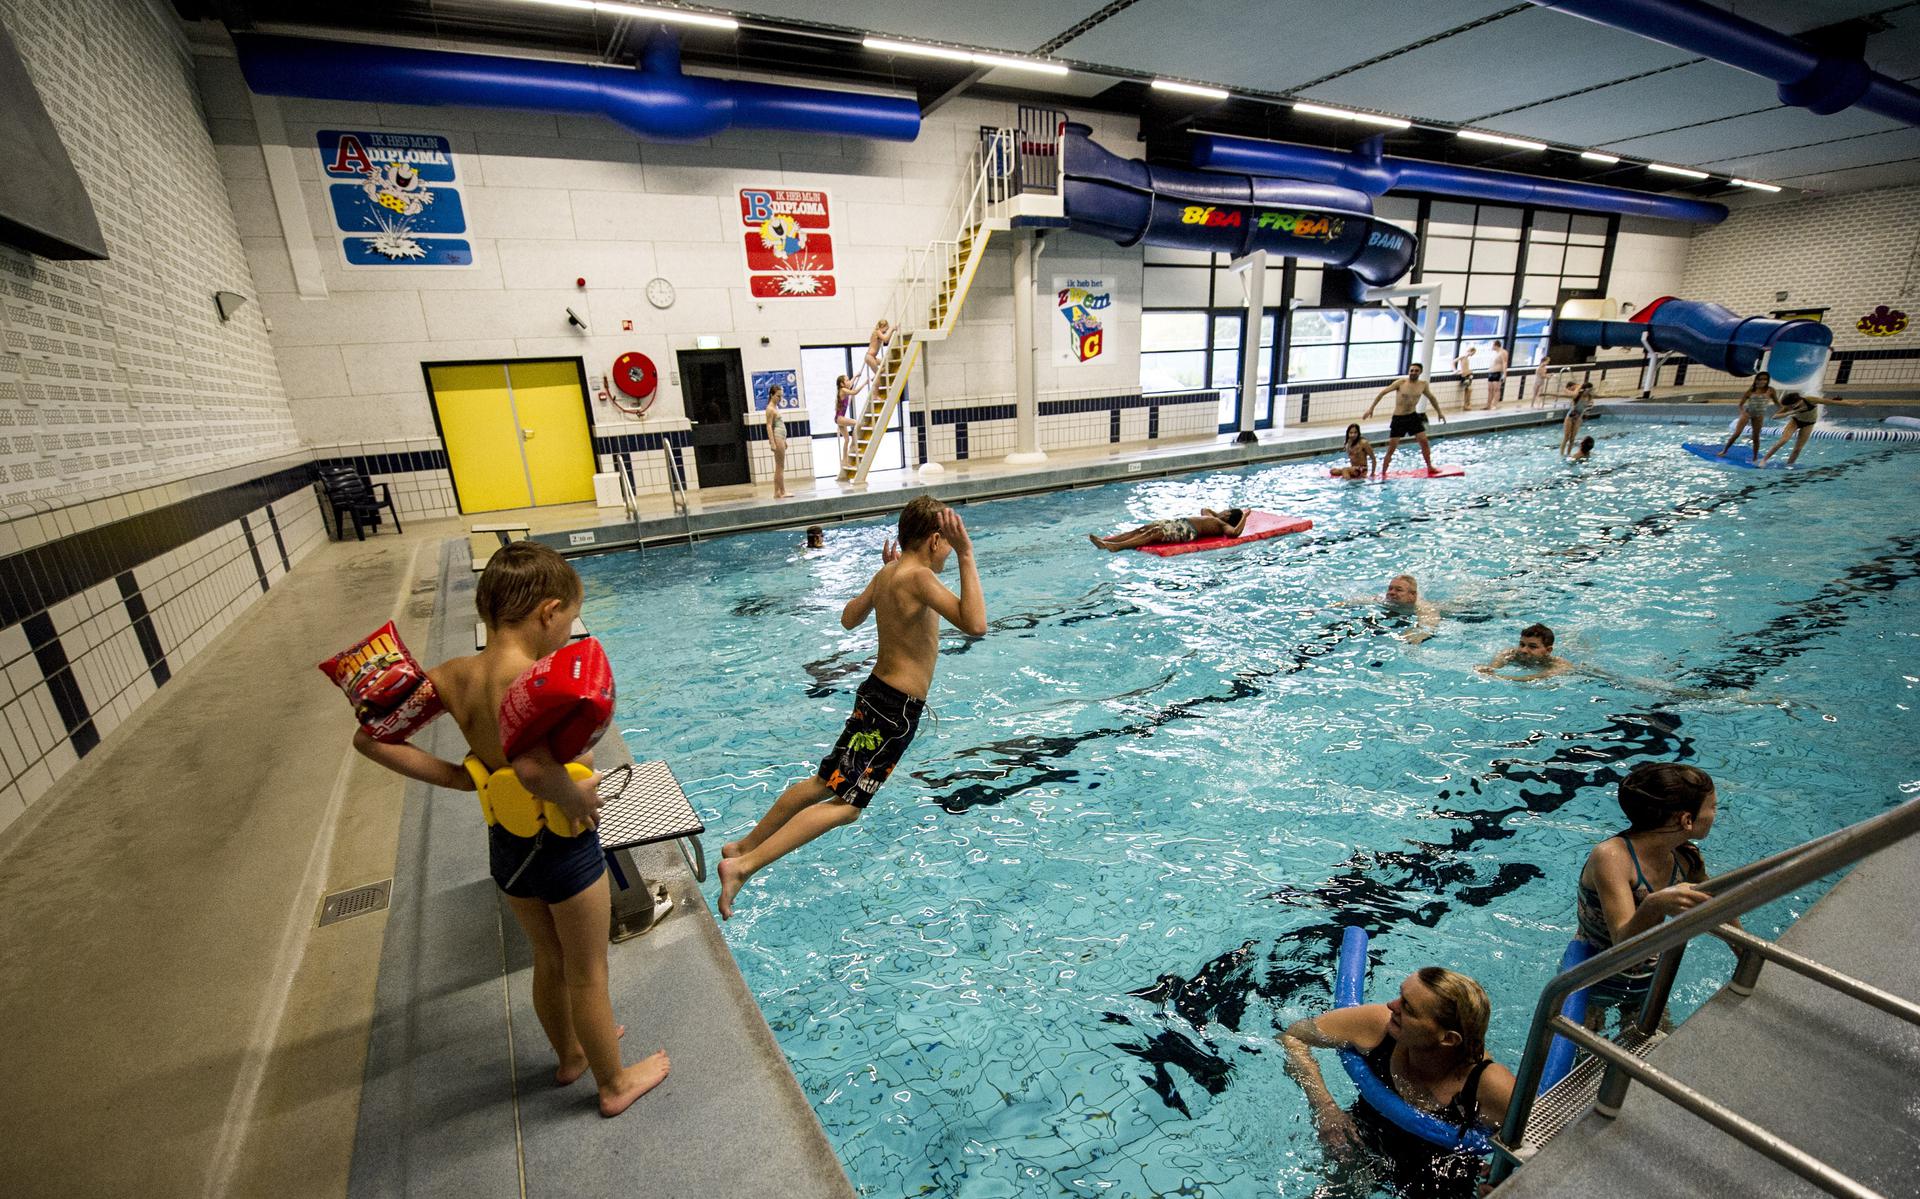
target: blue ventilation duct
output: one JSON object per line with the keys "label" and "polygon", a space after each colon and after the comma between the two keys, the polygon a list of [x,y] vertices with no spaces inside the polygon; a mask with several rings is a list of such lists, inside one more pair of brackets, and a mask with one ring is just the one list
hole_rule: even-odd
{"label": "blue ventilation duct", "polygon": [[1347,152],[1215,134],[1194,135],[1190,162],[1200,168],[1309,181],[1356,189],[1377,196],[1389,191],[1416,192],[1500,202],[1717,225],[1727,217],[1728,209],[1721,204],[1585,183],[1567,182],[1506,172],[1381,155],[1379,138],[1372,138],[1355,150]]}
{"label": "blue ventilation duct", "polygon": [[239,63],[249,87],[257,94],[393,104],[498,108],[605,116],[645,138],[667,141],[701,140],[733,127],[911,141],[918,136],[921,112],[914,101],[859,93],[682,75],[677,36],[662,27],[649,39],[640,69],[251,34],[235,34]]}
{"label": "blue ventilation duct", "polygon": [[1909,125],[1920,125],[1920,90],[1873,70],[1863,59],[1823,54],[1807,43],[1698,0],[1530,0],[1535,4],[1646,38],[1774,81],[1782,103],[1827,115],[1855,106]]}

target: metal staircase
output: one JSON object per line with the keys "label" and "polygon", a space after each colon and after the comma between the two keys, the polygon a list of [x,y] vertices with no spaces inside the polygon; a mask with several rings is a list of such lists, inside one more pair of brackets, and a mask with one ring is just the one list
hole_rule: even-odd
{"label": "metal staircase", "polygon": [[982,127],[979,142],[941,227],[955,229],[954,237],[936,240],[910,255],[908,266],[882,314],[893,330],[864,396],[853,434],[850,455],[841,465],[839,479],[846,484],[863,484],[927,344],[949,338],[994,233],[1021,224],[1058,223],[1060,206],[1054,168],[1058,160],[1058,131],[1065,115],[1050,110],[1022,108],[1019,127]]}

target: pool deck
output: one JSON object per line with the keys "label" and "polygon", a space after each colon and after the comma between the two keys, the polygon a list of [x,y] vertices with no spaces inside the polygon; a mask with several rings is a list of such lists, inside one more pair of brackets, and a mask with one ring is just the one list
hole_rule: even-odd
{"label": "pool deck", "polygon": [[[0,1138],[0,1174],[10,1195],[321,1195],[603,1193],[624,1189],[681,1195],[773,1187],[797,1196],[852,1193],[677,851],[659,847],[641,860],[674,894],[677,909],[656,931],[611,949],[614,993],[632,1055],[663,1044],[675,1059],[672,1078],[617,1122],[598,1119],[586,1083],[561,1091],[540,1085],[548,1051],[531,1018],[525,948],[490,886],[471,796],[428,793],[354,755],[340,698],[310,663],[394,618],[428,659],[472,649],[466,525],[489,516],[410,523],[406,534],[323,545],[0,836],[0,890],[15,916],[0,927],[0,1019],[5,1019],[10,1135]],[[1324,453],[1338,442],[1338,427],[1267,433],[1251,448],[1224,438],[1058,455],[1034,468],[980,462],[948,471],[930,490],[964,500]],[[852,493],[829,486],[776,505],[762,494],[696,495],[701,533],[860,519],[891,511],[927,485],[905,478]],[[1891,929],[1847,905],[1865,868],[1818,907],[1866,948],[1913,944],[1910,895],[1873,900]],[[322,894],[394,877],[393,909],[316,929]],[[1556,412],[1513,409],[1453,416],[1443,435],[1553,421]],[[527,513],[538,533],[601,527],[594,508]],[[451,754],[454,729],[442,722],[433,745]],[[1685,415],[1725,420],[1724,410],[1689,405]]]}

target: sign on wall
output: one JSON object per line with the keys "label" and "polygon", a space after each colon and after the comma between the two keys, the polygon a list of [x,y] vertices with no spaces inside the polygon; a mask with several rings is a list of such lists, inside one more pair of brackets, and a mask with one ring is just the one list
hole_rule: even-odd
{"label": "sign on wall", "polygon": [[754,411],[764,411],[768,404],[772,388],[779,385],[783,390],[782,408],[798,406],[797,372],[792,370],[778,371],[754,372],[752,376],[753,404]]}
{"label": "sign on wall", "polygon": [[331,212],[346,264],[357,267],[418,266],[472,266],[472,244],[464,237],[448,236],[468,233],[450,142],[438,135],[388,132],[321,130],[317,135]]}
{"label": "sign on wall", "polygon": [[825,191],[813,190],[743,188],[738,193],[750,292],[756,298],[822,298],[836,295],[829,196]]}
{"label": "sign on wall", "polygon": [[1869,337],[1890,337],[1905,331],[1909,323],[1907,314],[1902,311],[1890,309],[1888,305],[1879,305],[1858,319],[1855,326],[1858,331]]}
{"label": "sign on wall", "polygon": [[1054,359],[1061,364],[1084,364],[1099,361],[1107,348],[1106,318],[1113,302],[1112,282],[1105,277],[1053,276],[1054,313]]}

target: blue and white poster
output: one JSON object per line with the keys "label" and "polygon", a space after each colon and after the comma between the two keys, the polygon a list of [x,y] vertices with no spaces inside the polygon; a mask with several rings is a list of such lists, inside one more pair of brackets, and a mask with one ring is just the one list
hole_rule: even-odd
{"label": "blue and white poster", "polygon": [[438,135],[388,132],[321,130],[317,136],[324,174],[328,179],[329,203],[346,262],[351,266],[472,266],[472,246],[466,238],[445,235],[468,233],[450,141]]}
{"label": "blue and white poster", "polygon": [[782,409],[798,406],[797,372],[793,370],[755,372],[752,376],[753,411],[763,411],[767,407],[773,386],[782,387]]}

